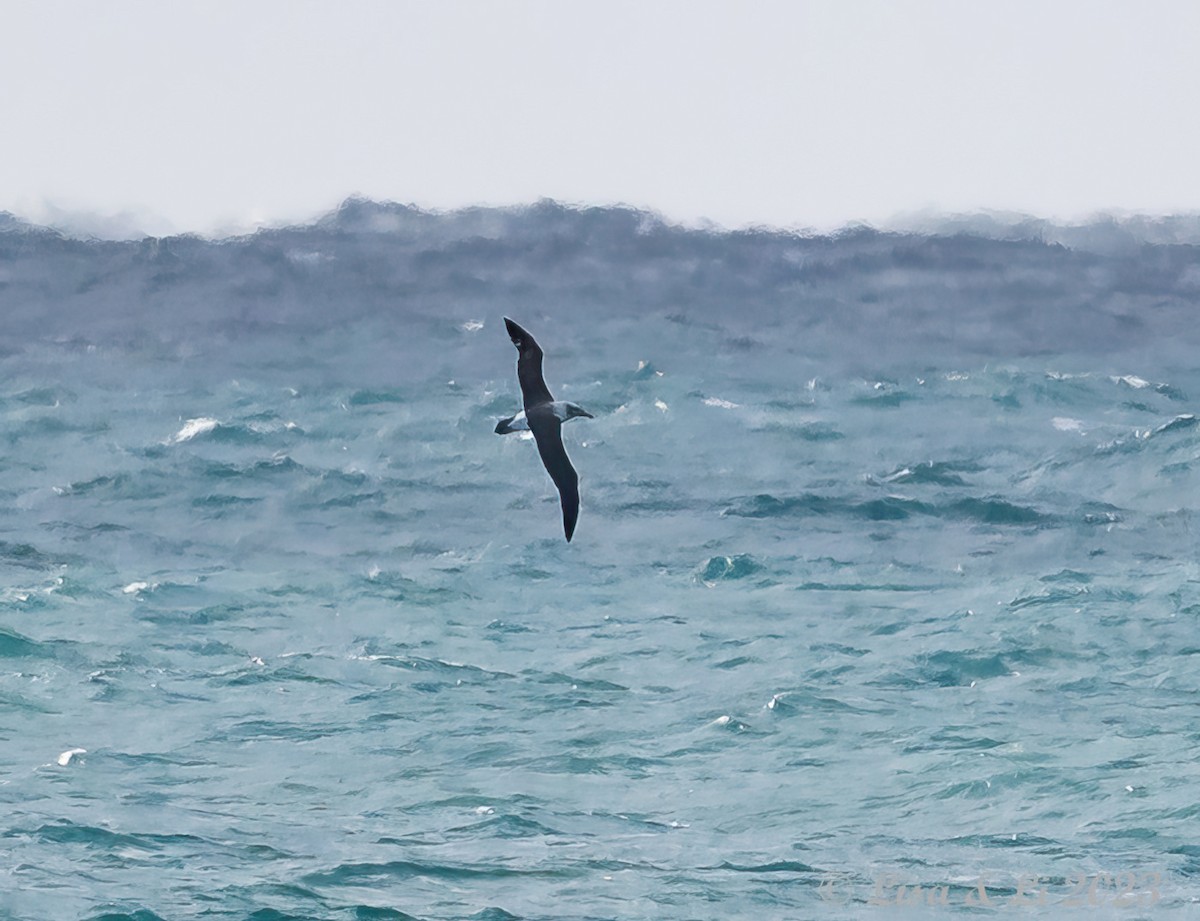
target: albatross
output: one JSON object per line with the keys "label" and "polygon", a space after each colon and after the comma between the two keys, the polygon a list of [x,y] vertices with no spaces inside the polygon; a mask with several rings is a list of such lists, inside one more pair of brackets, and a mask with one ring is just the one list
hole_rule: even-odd
{"label": "albatross", "polygon": [[565,450],[561,435],[562,424],[569,419],[577,417],[595,418],[576,403],[554,400],[545,382],[542,369],[543,352],[531,334],[506,316],[504,320],[509,335],[518,352],[517,372],[523,399],[523,411],[498,423],[494,432],[501,434],[529,430],[533,434],[543,463],[560,494],[566,541],[571,542],[577,521],[579,508],[578,476]]}

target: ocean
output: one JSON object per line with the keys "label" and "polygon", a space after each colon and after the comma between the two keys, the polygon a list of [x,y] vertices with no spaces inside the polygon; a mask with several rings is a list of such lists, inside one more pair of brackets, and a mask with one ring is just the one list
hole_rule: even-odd
{"label": "ocean", "polygon": [[[319,223],[229,240],[98,241],[0,220],[0,917],[16,919],[420,919],[1195,918],[1200,897],[1200,636],[1196,323],[1200,246],[1116,224],[1050,239],[1048,226],[817,236],[676,228],[636,211],[555,207],[439,214],[352,201]],[[505,314],[540,340],[550,389],[596,416],[567,422],[563,438],[581,478],[582,509],[573,542],[564,542],[557,495],[528,436],[492,433],[521,403]]]}

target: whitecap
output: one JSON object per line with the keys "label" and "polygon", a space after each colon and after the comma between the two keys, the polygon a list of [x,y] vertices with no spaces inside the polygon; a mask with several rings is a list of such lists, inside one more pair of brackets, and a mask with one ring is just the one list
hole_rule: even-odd
{"label": "whitecap", "polygon": [[[1170,421],[1159,426],[1154,430],[1154,434],[1160,434],[1166,432],[1193,427],[1196,423],[1196,416],[1193,414],[1180,414]],[[1149,437],[1149,431],[1145,437]]]}
{"label": "whitecap", "polygon": [[220,423],[215,419],[208,417],[198,417],[200,418],[189,419],[175,435],[169,440],[169,444],[178,444],[215,430]]}
{"label": "whitecap", "polygon": [[705,405],[726,409],[734,409],[739,407],[739,404],[715,397],[710,397],[703,400]]}
{"label": "whitecap", "polygon": [[669,408],[667,403],[660,399],[656,399],[654,404],[656,408],[663,412],[667,412]]}
{"label": "whitecap", "polygon": [[484,322],[480,320],[468,320],[460,325],[460,329],[466,332],[475,332],[484,328]]}
{"label": "whitecap", "polygon": [[1134,375],[1126,375],[1122,376],[1115,376],[1110,379],[1117,384],[1124,384],[1134,389],[1143,389],[1151,386],[1150,382]]}
{"label": "whitecap", "polygon": [[151,588],[150,582],[136,581],[128,584],[122,588],[122,592],[127,595],[138,594]]}
{"label": "whitecap", "polygon": [[56,762],[59,766],[67,767],[73,759],[80,755],[87,753],[87,750],[82,748],[73,748],[63,752],[57,757]]}
{"label": "whitecap", "polygon": [[1084,423],[1080,420],[1068,417],[1053,417],[1052,422],[1055,429],[1065,432],[1078,432],[1082,433]]}

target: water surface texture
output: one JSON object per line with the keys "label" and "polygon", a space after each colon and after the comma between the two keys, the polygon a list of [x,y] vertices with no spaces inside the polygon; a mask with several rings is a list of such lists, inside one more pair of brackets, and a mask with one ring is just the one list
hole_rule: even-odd
{"label": "water surface texture", "polygon": [[[539,208],[441,217],[355,201],[318,225],[219,243],[188,238],[122,243],[72,240],[10,220],[0,235],[0,816],[0,915],[17,919],[662,919],[667,918],[1194,917],[1200,892],[1198,483],[1200,364],[1193,364],[1200,257],[1194,245],[1099,230],[1092,241],[856,233],[833,238],[681,231],[634,212]],[[564,426],[584,498],[574,542],[563,542],[557,497],[528,437],[491,432],[520,406],[506,312],[540,338],[551,390],[596,415]]]}

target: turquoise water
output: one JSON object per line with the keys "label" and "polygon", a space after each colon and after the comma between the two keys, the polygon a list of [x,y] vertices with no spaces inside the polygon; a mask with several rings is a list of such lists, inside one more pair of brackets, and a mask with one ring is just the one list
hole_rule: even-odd
{"label": "turquoise water", "polygon": [[882,368],[793,351],[782,341],[722,349],[728,332],[665,319],[565,324],[542,310],[514,315],[543,341],[550,387],[596,414],[564,427],[584,499],[574,542],[564,543],[556,497],[530,440],[491,433],[496,420],[519,409],[514,352],[497,314],[435,324],[437,345],[363,324],[318,333],[260,332],[219,345],[98,338],[30,343],[0,356],[0,916],[15,918],[429,919],[894,918],[977,916],[985,898],[994,917],[1193,918],[1200,893],[1198,665],[1200,594],[1195,496],[1200,460],[1197,369],[1064,354]]}

